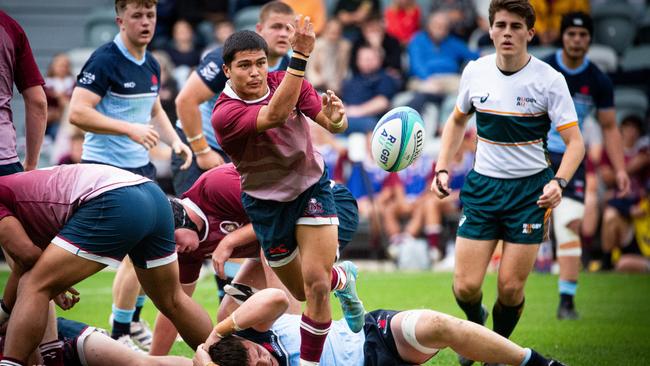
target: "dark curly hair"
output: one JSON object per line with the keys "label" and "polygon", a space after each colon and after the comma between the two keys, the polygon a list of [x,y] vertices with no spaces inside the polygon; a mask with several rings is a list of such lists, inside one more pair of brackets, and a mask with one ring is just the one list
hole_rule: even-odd
{"label": "dark curly hair", "polygon": [[221,340],[221,341],[210,346],[208,352],[211,358],[211,360],[221,366],[241,366],[248,365],[249,362],[247,349],[243,346],[243,339],[237,336],[232,335],[228,335]]}

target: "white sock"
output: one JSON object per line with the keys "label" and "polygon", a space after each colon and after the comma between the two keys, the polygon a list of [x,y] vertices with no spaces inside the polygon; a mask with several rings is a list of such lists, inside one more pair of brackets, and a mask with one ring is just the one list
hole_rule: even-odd
{"label": "white sock", "polygon": [[300,366],[317,366],[320,364],[316,362],[307,361],[300,359]]}

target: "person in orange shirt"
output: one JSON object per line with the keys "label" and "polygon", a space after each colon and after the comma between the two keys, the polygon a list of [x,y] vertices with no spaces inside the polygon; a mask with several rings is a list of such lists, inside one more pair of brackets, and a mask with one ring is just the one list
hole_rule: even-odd
{"label": "person in orange shirt", "polygon": [[320,35],[324,28],[327,21],[327,12],[323,0],[311,0],[307,1],[301,0],[281,0],[290,6],[296,14],[301,14],[309,17],[314,29],[315,35]]}
{"label": "person in orange shirt", "polygon": [[562,15],[572,12],[581,12],[590,13],[590,5],[589,0],[556,0],[552,1],[544,0],[529,0],[534,9],[536,16],[535,29],[541,45],[550,45],[554,43],[559,39],[560,33],[560,26]]}

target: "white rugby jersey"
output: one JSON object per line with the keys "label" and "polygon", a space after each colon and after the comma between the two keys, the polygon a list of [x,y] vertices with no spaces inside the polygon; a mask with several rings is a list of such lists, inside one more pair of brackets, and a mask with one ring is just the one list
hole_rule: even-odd
{"label": "white rugby jersey", "polygon": [[462,74],[456,108],[465,115],[476,111],[476,119],[478,140],[474,170],[480,174],[496,178],[519,178],[533,175],[550,166],[547,156],[547,137],[549,129],[553,127],[559,131],[577,125],[577,114],[564,77],[547,64],[532,56],[530,62],[522,69],[514,74],[507,76],[498,69],[496,63],[496,53],[471,62],[467,65]]}

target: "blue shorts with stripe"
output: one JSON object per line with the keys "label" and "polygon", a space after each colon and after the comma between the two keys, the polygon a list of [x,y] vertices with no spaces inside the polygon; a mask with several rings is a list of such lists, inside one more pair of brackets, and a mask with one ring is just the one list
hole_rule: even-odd
{"label": "blue shorts with stripe", "polygon": [[242,202],[246,212],[250,219],[259,242],[270,266],[277,267],[288,264],[298,254],[295,232],[296,225],[338,225],[339,221],[335,204],[332,185],[327,176],[326,168],[319,181],[310,187],[293,200],[288,202],[257,199],[242,191]]}
{"label": "blue shorts with stripe", "polygon": [[153,181],[138,185],[118,188],[104,193],[83,204],[72,216],[53,240],[54,244],[84,258],[111,266],[117,267],[127,253],[135,265],[141,268],[151,268],[168,264],[177,259],[175,248],[173,216],[169,202],[160,188]]}

